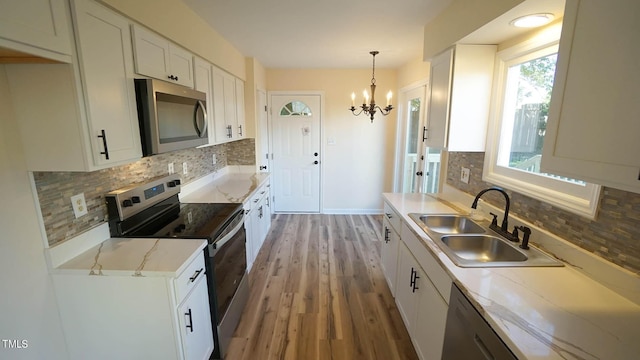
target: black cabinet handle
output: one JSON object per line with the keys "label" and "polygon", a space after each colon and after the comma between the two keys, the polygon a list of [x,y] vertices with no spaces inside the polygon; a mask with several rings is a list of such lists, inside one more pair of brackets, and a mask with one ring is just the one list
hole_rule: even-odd
{"label": "black cabinet handle", "polygon": [[243,136],[243,134],[242,125],[237,126],[239,127],[239,136]]}
{"label": "black cabinet handle", "polygon": [[389,243],[390,239],[389,237],[390,233],[390,229],[389,228],[385,226],[385,237],[384,239],[385,243]]}
{"label": "black cabinet handle", "polygon": [[421,171],[419,171],[415,173],[417,174],[415,175],[419,176],[423,176],[423,172]]}
{"label": "black cabinet handle", "polygon": [[260,166],[259,169],[262,170],[266,170],[267,168],[266,164],[265,166]]}
{"label": "black cabinet handle", "polygon": [[187,329],[190,329],[190,332],[193,332],[193,327],[192,312],[190,308],[188,311],[189,312],[184,313],[186,314],[184,315],[189,317],[189,322],[186,326]]}
{"label": "black cabinet handle", "polygon": [[426,127],[427,126],[423,127],[423,133],[422,140],[424,143],[427,139],[427,131],[428,131]]}
{"label": "black cabinet handle", "polygon": [[104,149],[104,151],[100,152],[100,154],[105,155],[106,160],[109,160],[109,154],[107,144],[106,133],[104,129],[101,130],[101,135],[98,135],[99,138],[102,138],[103,145]]}
{"label": "black cabinet handle", "polygon": [[417,279],[421,278],[417,275],[417,270],[415,270],[412,266],[411,271],[411,280],[410,285],[412,288],[412,292],[415,293],[415,291],[419,289],[417,286]]}
{"label": "black cabinet handle", "polygon": [[390,218],[391,220],[392,216],[391,213],[385,213],[385,214],[389,220]]}
{"label": "black cabinet handle", "polygon": [[202,273],[203,269],[204,268],[201,268],[195,272],[193,276],[189,278],[190,282],[194,282],[201,273]]}
{"label": "black cabinet handle", "polygon": [[314,155],[315,156],[317,157],[319,155],[318,152],[315,152]]}
{"label": "black cabinet handle", "polygon": [[316,161],[314,161],[314,164],[318,164],[319,163],[316,159]]}

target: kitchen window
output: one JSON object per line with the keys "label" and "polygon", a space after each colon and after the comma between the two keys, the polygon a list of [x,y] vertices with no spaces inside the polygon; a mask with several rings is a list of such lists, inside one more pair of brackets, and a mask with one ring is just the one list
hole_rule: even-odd
{"label": "kitchen window", "polygon": [[497,54],[492,103],[488,136],[488,143],[482,180],[499,185],[583,216],[594,219],[601,187],[576,179],[572,179],[542,172],[540,168],[548,113],[555,72],[558,48],[558,41],[542,43],[532,40],[502,51]]}

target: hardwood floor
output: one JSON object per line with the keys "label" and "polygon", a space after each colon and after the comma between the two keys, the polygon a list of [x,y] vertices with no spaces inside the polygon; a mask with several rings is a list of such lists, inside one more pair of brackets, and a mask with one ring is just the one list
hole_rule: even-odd
{"label": "hardwood floor", "polygon": [[249,277],[251,286],[250,298],[229,347],[226,359],[418,359],[380,268],[381,216],[355,215],[284,214],[275,216],[271,230],[254,264]]}

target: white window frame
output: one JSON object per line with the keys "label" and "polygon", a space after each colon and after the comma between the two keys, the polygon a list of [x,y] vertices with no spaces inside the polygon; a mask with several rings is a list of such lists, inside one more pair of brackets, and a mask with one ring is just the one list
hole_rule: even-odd
{"label": "white window frame", "polygon": [[584,186],[527,172],[520,170],[497,165],[499,151],[507,73],[509,66],[547,55],[558,51],[558,40],[542,41],[533,39],[501,51],[497,53],[494,74],[494,83],[487,138],[483,175],[483,181],[495,184],[539,200],[560,208],[590,219],[595,219],[599,202],[601,186],[588,183]]}

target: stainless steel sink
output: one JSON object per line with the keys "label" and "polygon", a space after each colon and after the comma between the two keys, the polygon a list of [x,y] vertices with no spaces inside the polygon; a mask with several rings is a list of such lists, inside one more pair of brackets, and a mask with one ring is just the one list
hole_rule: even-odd
{"label": "stainless steel sink", "polygon": [[412,213],[408,216],[421,227],[425,232],[456,265],[462,267],[531,267],[564,266],[564,264],[539,250],[531,247],[527,250],[519,248],[516,243],[504,239],[488,227],[484,222],[478,223],[463,215],[449,214],[424,214]]}
{"label": "stainless steel sink", "polygon": [[413,220],[419,223],[421,223],[431,231],[444,234],[466,234],[470,233],[475,234],[480,234],[485,233],[485,230],[479,225],[472,220],[464,216],[458,215],[419,215]]}
{"label": "stainless steel sink", "polygon": [[449,248],[454,255],[462,259],[480,262],[519,262],[527,260],[527,256],[520,252],[510,245],[497,237],[489,235],[456,235],[454,236],[445,236],[441,237],[441,241]]}

